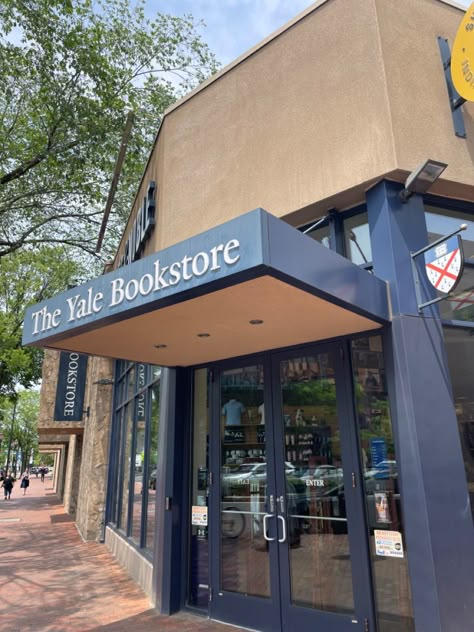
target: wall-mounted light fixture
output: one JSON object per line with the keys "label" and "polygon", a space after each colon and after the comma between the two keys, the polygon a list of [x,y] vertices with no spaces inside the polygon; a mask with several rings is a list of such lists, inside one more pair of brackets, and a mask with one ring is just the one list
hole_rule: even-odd
{"label": "wall-mounted light fixture", "polygon": [[429,159],[428,159],[411,173],[408,177],[405,183],[405,187],[400,193],[400,198],[403,203],[406,203],[413,194],[422,194],[428,191],[431,186],[439,177],[446,168],[448,164]]}

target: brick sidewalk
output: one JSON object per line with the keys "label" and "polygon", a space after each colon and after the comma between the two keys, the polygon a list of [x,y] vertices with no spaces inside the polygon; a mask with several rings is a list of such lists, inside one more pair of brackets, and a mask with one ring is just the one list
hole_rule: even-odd
{"label": "brick sidewalk", "polygon": [[147,597],[116,562],[102,543],[83,543],[71,518],[67,515],[51,488],[51,480],[47,477],[44,483],[33,476],[26,497],[16,482],[10,502],[0,497],[0,574],[1,580],[0,629],[15,632],[103,632],[148,632],[156,629],[162,632],[234,632],[238,629],[186,613],[180,613],[171,617],[159,615],[153,610]]}

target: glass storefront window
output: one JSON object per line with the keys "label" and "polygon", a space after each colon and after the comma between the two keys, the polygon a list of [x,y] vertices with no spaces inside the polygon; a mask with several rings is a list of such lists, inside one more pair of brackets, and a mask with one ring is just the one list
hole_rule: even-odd
{"label": "glass storefront window", "polygon": [[331,247],[330,238],[330,228],[328,224],[324,224],[326,225],[319,226],[313,230],[306,233],[305,234],[319,242],[326,247],[329,248]]}
{"label": "glass storefront window", "polygon": [[150,437],[148,447],[148,469],[149,473],[147,481],[147,491],[146,524],[145,549],[149,552],[153,552],[153,547],[155,535],[155,517],[156,497],[157,475],[158,440],[159,418],[160,388],[160,382],[155,382],[150,391],[151,403],[150,422]]}
{"label": "glass storefront window", "polygon": [[158,446],[159,398],[161,368],[118,361],[116,369],[117,380],[115,393],[116,403],[114,422],[116,429],[113,449],[119,453],[117,459],[111,458],[113,473],[111,484],[111,521],[131,538],[135,545],[144,549],[148,555],[152,552],[155,532],[156,476]]}
{"label": "glass storefront window", "polygon": [[[474,321],[474,267],[465,265],[462,277],[452,296],[438,303],[441,319],[447,320]],[[439,293],[440,297],[443,294]]]}
{"label": "glass storefront window", "polygon": [[372,255],[369,228],[367,211],[352,216],[344,220],[344,239],[346,255],[351,261],[357,265],[366,265],[372,262]]}
{"label": "glass storefront window", "polygon": [[264,525],[263,518],[266,513],[267,473],[265,418],[263,402],[263,365],[254,365],[221,372],[220,404],[221,417],[220,430],[221,449],[220,500],[220,519],[221,525],[220,560],[221,585],[224,590],[262,597],[270,597],[270,568],[268,556],[259,555],[259,551],[266,551],[266,543],[263,536]]}
{"label": "glass storefront window", "polygon": [[471,509],[474,519],[474,385],[472,376],[474,375],[474,338],[471,330],[449,328],[445,327],[444,332],[455,407],[462,451],[470,499]]}
{"label": "glass storefront window", "polygon": [[[194,372],[193,424],[192,435],[191,500],[191,511],[193,516],[190,537],[189,589],[188,604],[198,608],[207,609],[209,596],[208,557],[209,557],[207,516],[208,500],[209,436],[209,407],[208,374],[207,369],[199,369]],[[203,524],[193,524],[199,521]]]}
{"label": "glass storefront window", "polygon": [[[407,560],[406,542],[398,479],[398,470],[385,376],[381,336],[353,340],[352,349],[356,411],[359,432],[369,534],[379,632],[415,632]],[[403,557],[388,557],[377,553],[375,541],[378,530],[380,537],[398,538],[403,549]]]}
{"label": "glass storefront window", "polygon": [[294,605],[336,612],[350,613],[354,611],[354,599],[352,585],[353,570],[349,544],[349,528],[346,511],[346,497],[343,478],[343,464],[340,429],[340,420],[337,412],[334,358],[332,353],[322,353],[314,356],[298,357],[281,362],[280,370],[282,405],[284,424],[284,448],[289,540],[290,548],[291,598]]}
{"label": "glass storefront window", "polygon": [[[428,242],[431,243],[459,228],[462,223],[467,224],[467,229],[461,233],[465,262],[465,267],[461,280],[452,297],[439,303],[440,314],[442,319],[447,320],[474,321],[474,222],[472,214],[456,210],[446,209],[425,205],[425,217],[428,234]],[[438,296],[444,296],[440,291]]]}
{"label": "glass storefront window", "polygon": [[431,243],[440,238],[456,230],[463,223],[467,224],[467,229],[462,232],[463,246],[466,262],[470,262],[474,264],[474,222],[473,215],[462,211],[439,208],[425,204],[425,217],[428,234],[428,242]]}
{"label": "glass storefront window", "polygon": [[131,536],[137,544],[140,544],[142,515],[143,481],[144,470],[143,472],[145,445],[145,421],[137,420],[137,424],[133,468],[134,466],[133,489],[133,514]]}
{"label": "glass storefront window", "polygon": [[132,431],[132,418],[130,406],[126,406],[123,418],[122,451],[123,458],[121,464],[122,473],[121,510],[119,522],[119,527],[126,532],[127,528],[128,511],[129,497],[130,476],[131,470],[131,453]]}

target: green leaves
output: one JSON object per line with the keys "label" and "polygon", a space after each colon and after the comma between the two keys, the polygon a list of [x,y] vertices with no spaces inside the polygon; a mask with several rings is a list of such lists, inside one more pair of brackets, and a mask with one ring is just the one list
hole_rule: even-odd
{"label": "green leaves", "polygon": [[103,248],[105,257],[114,253],[165,109],[181,94],[196,85],[216,69],[215,59],[198,33],[198,26],[191,16],[180,18],[162,14],[146,19],[144,0],[134,3],[124,0],[5,0],[0,3],[0,394],[13,394],[19,383],[27,387],[40,378],[41,351],[21,348],[21,330],[24,308],[65,289],[73,277],[83,279],[100,271],[100,263],[94,255],[98,234],[128,111],[133,109],[135,120]]}
{"label": "green leaves", "polygon": [[66,289],[68,285],[77,283],[86,273],[85,267],[71,258],[71,253],[64,248],[43,246],[34,250],[23,250],[0,259],[0,395],[14,396],[19,385],[29,388],[41,378],[42,351],[38,349],[21,347],[23,316],[25,308],[50,297],[57,293]]}
{"label": "green leaves", "polygon": [[[132,108],[137,118],[124,167],[127,178],[120,182],[113,216],[119,219],[116,235],[129,213],[133,197],[164,110],[181,94],[194,86],[216,69],[216,62],[198,33],[192,16],[181,18],[159,14],[152,20],[146,20],[143,1],[133,6],[126,0],[103,1],[93,5],[86,0],[64,1],[7,1],[0,10],[0,114],[0,257],[29,245],[60,241],[93,253],[99,225],[113,171],[127,111]],[[108,252],[113,252],[116,244],[108,242]]]}

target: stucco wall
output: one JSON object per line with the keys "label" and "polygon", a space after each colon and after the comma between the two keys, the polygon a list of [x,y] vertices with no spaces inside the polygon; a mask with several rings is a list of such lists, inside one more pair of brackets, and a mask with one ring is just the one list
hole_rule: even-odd
{"label": "stucco wall", "polygon": [[[393,129],[397,166],[402,169],[411,170],[428,157],[448,163],[448,167],[443,177],[448,180],[474,185],[474,103],[466,103],[463,108],[467,139],[455,136],[437,36],[447,39],[451,50],[463,13],[455,8],[436,0],[398,0],[394,2],[376,0],[376,5],[388,95]],[[431,191],[442,191],[442,187],[435,185]]]}
{"label": "stucco wall", "polygon": [[[351,0],[349,13],[347,0],[327,0],[309,10],[301,17],[223,71],[192,94],[170,108],[165,117],[136,199],[139,205],[150,180],[158,182],[157,226],[144,254],[163,248],[259,206],[297,225],[324,214],[330,208],[340,210],[365,201],[365,189],[383,175],[403,182],[408,172],[428,157],[448,162],[449,167],[432,192],[474,200],[474,104],[463,105],[468,137],[466,141],[455,136],[438,45],[438,34],[452,42],[464,12],[440,0]],[[453,190],[452,182],[461,183]]]}
{"label": "stucco wall", "polygon": [[[140,201],[150,178],[158,182],[158,225],[148,251],[162,248],[259,206],[279,217],[395,167],[391,127],[374,0],[351,0],[351,12],[347,14],[347,0],[329,0],[179,106],[166,115],[138,197]],[[353,123],[357,111],[357,126]]]}

